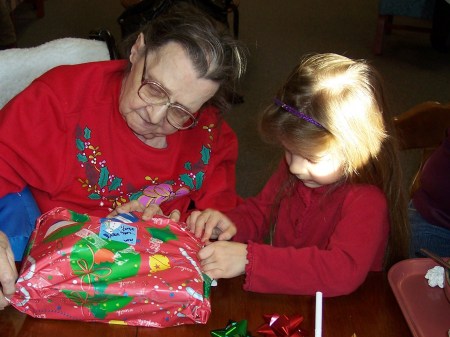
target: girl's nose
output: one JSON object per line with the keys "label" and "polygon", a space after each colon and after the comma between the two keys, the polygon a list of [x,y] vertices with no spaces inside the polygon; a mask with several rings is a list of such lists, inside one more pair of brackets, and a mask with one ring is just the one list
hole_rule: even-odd
{"label": "girl's nose", "polygon": [[304,173],[306,169],[306,165],[307,161],[305,158],[298,156],[294,156],[296,155],[292,156],[289,165],[289,169],[292,174],[296,174],[296,175]]}

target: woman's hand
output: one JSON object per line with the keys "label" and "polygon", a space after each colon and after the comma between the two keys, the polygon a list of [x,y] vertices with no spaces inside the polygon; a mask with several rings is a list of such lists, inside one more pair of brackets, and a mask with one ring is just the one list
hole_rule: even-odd
{"label": "woman's hand", "polygon": [[[123,213],[127,213],[135,211],[143,213],[142,218],[144,220],[149,220],[156,215],[161,215],[165,216],[161,209],[158,205],[152,204],[146,206],[142,204],[137,200],[133,200],[129,202],[119,206],[108,215],[108,217],[113,217]],[[174,209],[168,216],[171,220],[176,221],[180,221],[180,210]]]}
{"label": "woman's hand", "polygon": [[217,241],[208,245],[201,249],[198,255],[201,261],[203,271],[210,277],[215,279],[224,278],[231,278],[245,273],[245,267],[248,262],[247,257],[247,245],[241,243],[225,241]]}
{"label": "woman's hand", "polygon": [[8,239],[4,233],[0,232],[0,294],[0,311],[10,304],[5,298],[13,295],[15,291],[15,283],[17,279],[18,275],[17,270],[15,265],[14,256]]}
{"label": "woman's hand", "polygon": [[210,243],[209,239],[230,240],[236,233],[236,227],[232,221],[221,212],[211,209],[207,209],[204,211],[193,211],[186,221],[191,231],[197,238],[201,238],[201,241],[208,244]]}

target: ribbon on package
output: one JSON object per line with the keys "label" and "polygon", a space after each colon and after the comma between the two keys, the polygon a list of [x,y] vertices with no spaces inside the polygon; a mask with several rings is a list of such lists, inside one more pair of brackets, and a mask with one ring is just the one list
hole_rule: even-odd
{"label": "ribbon on package", "polygon": [[247,322],[248,321],[244,320],[238,322],[230,320],[225,328],[211,331],[210,333],[212,337],[251,337],[247,330]]}
{"label": "ribbon on package", "polygon": [[300,325],[303,321],[303,316],[297,315],[293,315],[289,317],[285,315],[272,314],[270,315],[264,315],[263,318],[266,323],[261,326],[257,331],[260,334],[266,337],[305,337],[306,335],[305,331],[300,328]]}

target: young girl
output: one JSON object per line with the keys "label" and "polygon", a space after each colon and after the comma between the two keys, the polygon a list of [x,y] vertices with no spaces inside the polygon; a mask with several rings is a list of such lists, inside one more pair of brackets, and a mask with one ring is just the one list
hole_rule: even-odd
{"label": "young girl", "polygon": [[[213,278],[228,278],[246,273],[244,289],[257,292],[293,294],[312,294],[321,290],[325,296],[337,296],[353,292],[365,279],[369,271],[379,271],[406,257],[408,253],[408,230],[400,167],[392,135],[391,118],[386,108],[380,77],[376,71],[363,61],[357,61],[335,54],[322,54],[307,57],[295,68],[261,119],[260,130],[263,137],[282,146],[285,156],[278,168],[260,193],[226,214],[211,210],[193,212],[187,221],[193,232],[207,244],[199,253],[204,271]],[[219,239],[212,243],[208,239]]]}

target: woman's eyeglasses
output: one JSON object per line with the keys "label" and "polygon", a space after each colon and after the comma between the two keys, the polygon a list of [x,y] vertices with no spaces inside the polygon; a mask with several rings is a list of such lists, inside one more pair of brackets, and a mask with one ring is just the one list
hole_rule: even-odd
{"label": "woman's eyeglasses", "polygon": [[138,95],[147,105],[154,106],[167,106],[166,117],[167,121],[175,128],[181,130],[192,128],[197,124],[198,120],[187,108],[177,103],[171,103],[169,95],[164,87],[156,81],[147,79],[145,77],[146,71],[147,49],[145,53],[144,65],[141,80],[141,84],[138,90]]}

